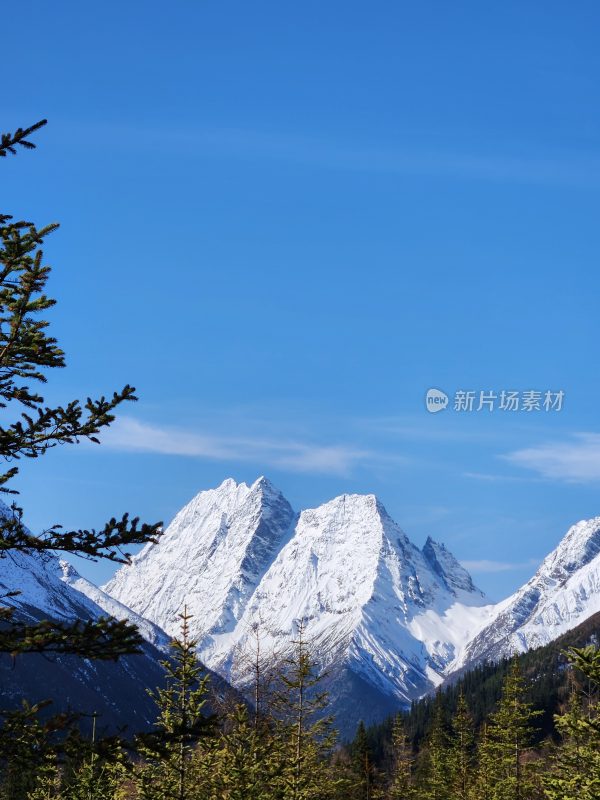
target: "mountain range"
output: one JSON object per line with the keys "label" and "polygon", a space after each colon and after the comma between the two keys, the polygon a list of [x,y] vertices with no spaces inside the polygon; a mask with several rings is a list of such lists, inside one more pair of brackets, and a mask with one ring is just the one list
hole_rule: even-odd
{"label": "mountain range", "polygon": [[[358,719],[373,723],[433,689],[457,673],[483,660],[495,660],[545,644],[600,610],[600,517],[575,524],[527,584],[507,599],[494,605],[474,584],[469,574],[444,545],[429,538],[421,549],[412,543],[374,495],[342,495],[316,508],[295,512],[282,494],[264,477],[249,485],[228,479],[217,488],[201,492],[175,516],[158,542],[148,544],[101,589],[80,577],[69,566],[24,555],[22,595],[15,600],[50,616],[106,613],[136,622],[151,648],[164,648],[168,637],[178,634],[178,616],[186,605],[201,661],[227,681],[243,690],[250,684],[249,664],[259,656],[265,665],[288,658],[301,631],[314,652],[319,668],[325,671],[335,719],[343,734],[352,734]],[[0,562],[0,582],[14,588],[17,575],[6,575]],[[53,576],[42,592],[40,577],[50,570]]]}

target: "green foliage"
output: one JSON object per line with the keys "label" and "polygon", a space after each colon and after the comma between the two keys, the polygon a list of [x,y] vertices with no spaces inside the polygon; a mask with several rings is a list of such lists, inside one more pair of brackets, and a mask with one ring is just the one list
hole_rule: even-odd
{"label": "green foliage", "polygon": [[360,721],[358,726],[356,735],[350,750],[352,768],[355,776],[353,797],[357,800],[371,800],[374,794],[377,776],[368,740],[364,723]]}
{"label": "green foliage", "polygon": [[264,800],[275,797],[281,784],[283,771],[280,746],[272,735],[271,726],[264,719],[257,725],[252,720],[247,706],[238,703],[227,716],[225,728],[220,741],[217,784],[218,796],[232,800]]}
{"label": "green foliage", "polygon": [[197,642],[189,636],[189,616],[185,608],[181,616],[181,635],[171,642],[171,658],[163,662],[166,673],[166,686],[151,693],[157,703],[159,714],[155,731],[151,734],[140,737],[140,752],[146,761],[138,773],[138,785],[141,797],[145,800],[187,800],[195,795],[194,773],[191,767],[194,745],[203,737],[210,735],[214,719],[204,713],[207,700],[208,676],[202,674],[203,670],[195,654]]}
{"label": "green foliage", "polygon": [[24,700],[21,709],[4,713],[3,725],[0,731],[0,764],[1,768],[0,797],[4,800],[25,800],[47,779],[53,756],[51,744],[51,735],[65,720],[54,719],[42,723],[39,712],[44,708],[42,704],[31,706]]}
{"label": "green foliage", "polygon": [[456,710],[452,722],[452,745],[450,757],[451,763],[451,768],[449,772],[452,778],[450,795],[453,800],[469,800],[472,793],[474,766],[474,751],[475,731],[473,719],[463,694],[460,694]]}
{"label": "green foliage", "polygon": [[533,740],[533,725],[535,718],[539,715],[525,699],[525,688],[518,661],[514,660],[504,682],[501,700],[497,711],[491,715],[486,726],[486,736],[480,744],[480,756],[481,782],[487,783],[490,789],[485,794],[492,800],[530,800],[536,789],[536,782],[531,763],[526,760]]}
{"label": "green foliage", "polygon": [[[83,405],[77,400],[53,407],[46,405],[39,388],[47,382],[47,371],[65,366],[65,356],[56,339],[49,334],[45,313],[57,302],[45,293],[51,269],[44,261],[43,246],[46,238],[58,229],[56,222],[40,227],[30,222],[0,213],[0,409],[14,408],[17,418],[0,424],[0,458],[7,466],[0,476],[0,492],[17,494],[8,484],[19,474],[15,462],[22,458],[38,458],[54,447],[86,440],[98,443],[98,434],[114,420],[114,411],[121,403],[135,400],[135,391],[129,384],[109,397],[88,398]],[[115,658],[126,652],[135,652],[141,641],[133,626],[104,620],[94,624],[59,625],[51,621],[29,624],[16,620],[13,607],[5,601],[19,591],[17,586],[4,595],[0,613],[0,653],[54,652],[71,653],[92,658]],[[128,561],[127,547],[152,540],[159,534],[159,525],[141,524],[126,514],[119,520],[113,518],[100,530],[88,529],[65,531],[57,524],[34,536],[22,522],[22,510],[14,503],[9,513],[0,515],[0,559],[17,552],[65,551],[92,559],[102,558],[120,562]],[[16,153],[19,147],[30,151],[36,146],[27,138],[47,123],[42,120],[27,128],[0,135],[0,157]]]}
{"label": "green foliage", "polygon": [[420,757],[418,771],[419,785],[419,800],[449,800],[451,788],[454,776],[453,771],[452,747],[450,735],[447,725],[440,691],[436,696],[436,703],[432,727]]}
{"label": "green foliage", "polygon": [[600,650],[590,646],[583,648],[570,648],[568,654],[573,665],[583,678],[578,689],[574,680],[571,697],[566,711],[556,717],[556,725],[561,737],[561,745],[554,750],[550,760],[550,768],[543,778],[544,796],[550,800],[597,800],[600,794]]}
{"label": "green foliage", "polygon": [[317,795],[325,800],[333,796],[338,786],[338,780],[331,777],[328,764],[336,739],[332,717],[324,715],[328,701],[327,693],[321,691],[320,686],[325,676],[317,672],[305,634],[305,623],[301,619],[298,623],[293,655],[285,659],[279,674],[279,688],[274,697],[275,733],[282,758],[281,793],[282,800],[310,800]]}
{"label": "green foliage", "polygon": [[404,715],[395,716],[392,740],[383,763],[376,769],[371,760],[368,730],[360,723],[353,745],[335,749],[335,732],[327,715],[328,697],[319,688],[320,678],[301,625],[294,653],[281,667],[279,688],[273,696],[264,695],[261,715],[239,701],[222,712],[219,721],[206,714],[207,684],[194,654],[195,642],[189,638],[188,615],[183,612],[181,637],[173,643],[167,685],[154,693],[160,709],[155,732],[140,737],[134,758],[120,739],[87,742],[74,730],[65,741],[56,737],[70,721],[62,717],[42,723],[38,708],[26,706],[8,715],[0,737],[0,800],[213,800],[457,800],[598,800],[600,789],[600,652],[594,646],[569,650],[571,698],[556,722],[561,740],[549,746],[535,745],[535,723],[539,715],[525,698],[527,686],[516,659],[506,674],[498,704],[477,732],[466,698],[460,696],[456,710],[450,714],[441,691],[435,697],[433,724],[416,752],[406,732]]}
{"label": "green foliage", "polygon": [[131,770],[126,751],[118,740],[101,740],[97,743],[94,738],[89,745],[77,737],[79,750],[61,771],[62,779],[59,797],[63,800],[110,800],[125,800],[127,796],[125,789],[127,778]]}
{"label": "green foliage", "polygon": [[406,734],[402,715],[398,714],[394,719],[392,734],[391,770],[388,796],[390,800],[413,800],[418,795],[413,772],[415,760],[412,744]]}

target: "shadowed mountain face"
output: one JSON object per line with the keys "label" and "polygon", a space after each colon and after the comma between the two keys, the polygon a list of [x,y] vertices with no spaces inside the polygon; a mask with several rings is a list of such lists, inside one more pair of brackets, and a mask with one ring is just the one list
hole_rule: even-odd
{"label": "shadowed mountain face", "polygon": [[[0,707],[6,710],[20,707],[23,699],[31,703],[37,703],[51,698],[53,702],[43,713],[50,714],[66,711],[83,713],[81,727],[87,730],[92,713],[98,714],[99,733],[113,733],[121,731],[126,735],[151,728],[158,714],[155,705],[145,689],[164,685],[164,671],[159,662],[165,656],[150,644],[145,644],[142,654],[125,656],[114,662],[83,659],[72,656],[31,654],[19,656],[15,659],[6,654],[0,655]],[[47,615],[38,609],[28,608],[27,621],[47,619]]]}

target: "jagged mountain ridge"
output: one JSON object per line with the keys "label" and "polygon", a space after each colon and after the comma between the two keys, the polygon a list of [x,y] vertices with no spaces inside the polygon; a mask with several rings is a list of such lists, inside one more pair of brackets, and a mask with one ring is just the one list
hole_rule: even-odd
{"label": "jagged mountain ridge", "polygon": [[177,616],[186,604],[192,616],[192,629],[196,637],[203,639],[208,636],[233,631],[251,595],[289,532],[295,517],[292,507],[264,477],[249,487],[229,479],[216,489],[201,492],[177,514],[157,544],[149,543],[133,560],[132,569],[122,569],[103,587],[106,594],[118,600],[126,597],[125,605],[151,620],[172,635],[177,632],[178,624]]}
{"label": "jagged mountain ridge", "polygon": [[583,520],[572,526],[557,547],[544,560],[532,578],[514,594],[497,604],[489,620],[465,646],[453,665],[452,669],[462,669],[484,660],[494,661],[547,644],[600,610],[600,516],[587,520]]}
{"label": "jagged mountain ridge", "polygon": [[[464,569],[444,547],[429,539],[422,551],[412,543],[373,495],[343,495],[317,508],[294,514],[287,500],[263,477],[250,486],[227,480],[217,489],[199,493],[175,518],[157,544],[150,544],[102,588],[110,595],[173,634],[177,615],[185,604],[192,615],[192,633],[199,641],[199,656],[210,667],[237,685],[244,685],[245,658],[258,626],[262,656],[278,659],[289,653],[297,620],[306,620],[306,632],[322,665],[337,677],[330,687],[347,705],[349,698],[365,719],[374,718],[370,709],[388,704],[405,705],[442,681],[446,668],[492,607]],[[360,699],[350,687],[359,685],[370,690],[369,708],[359,709]]]}

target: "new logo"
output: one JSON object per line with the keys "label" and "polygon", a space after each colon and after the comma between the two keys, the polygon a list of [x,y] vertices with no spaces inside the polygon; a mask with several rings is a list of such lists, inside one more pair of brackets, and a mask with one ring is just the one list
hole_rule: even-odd
{"label": "new logo", "polygon": [[449,398],[442,390],[431,388],[427,391],[425,400],[427,412],[436,413],[443,410],[447,407]]}

